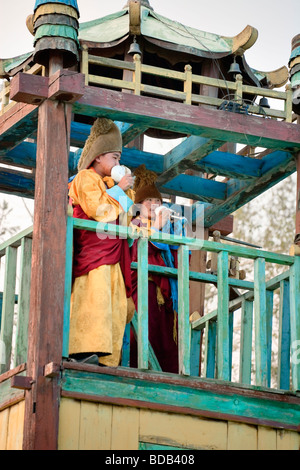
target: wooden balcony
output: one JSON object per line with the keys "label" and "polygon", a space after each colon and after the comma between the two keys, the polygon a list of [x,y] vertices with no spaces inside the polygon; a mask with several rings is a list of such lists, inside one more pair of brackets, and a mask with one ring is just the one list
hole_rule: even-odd
{"label": "wooden balcony", "polygon": [[[111,236],[118,235],[134,238],[138,237],[137,233],[125,227],[74,219],[69,215],[68,220],[64,321],[63,335],[63,351],[61,364],[46,364],[44,370],[46,378],[57,377],[60,384],[63,416],[66,411],[65,406],[70,405],[74,399],[97,404],[121,405],[133,410],[149,410],[215,420],[211,423],[244,423],[258,429],[284,430],[293,433],[299,430],[300,407],[299,402],[300,376],[299,351],[299,318],[295,315],[299,308],[300,269],[298,265],[300,258],[226,244],[169,235],[163,242],[179,246],[179,269],[166,268],[148,265],[147,254],[148,238],[140,237],[138,243],[138,263],[131,266],[138,270],[139,298],[138,311],[125,333],[121,367],[115,369],[76,364],[68,361],[69,312],[72,274],[72,239],[73,229],[96,230]],[[26,376],[27,331],[29,310],[31,228],[0,246],[0,255],[6,259],[1,328],[1,346],[0,409],[23,401],[25,389],[30,388],[30,380]],[[152,272],[177,278],[179,299],[178,326],[179,374],[163,373],[148,340],[148,274]],[[189,280],[215,285],[218,291],[218,308],[191,322],[189,308]],[[276,385],[271,385],[271,355],[274,350],[272,343],[273,325],[273,294],[276,289],[281,293],[279,343],[276,351],[278,372]],[[194,272],[189,270],[189,249],[207,251],[217,256],[217,274]],[[254,282],[229,277],[228,262],[231,255],[254,260]],[[234,316],[238,309],[242,310],[239,351],[239,377],[237,381],[232,381],[231,373],[233,364],[233,326]],[[138,338],[138,369],[130,368],[128,361],[128,328],[133,328]],[[265,262],[284,266],[284,273],[272,279],[265,279]],[[18,290],[14,290],[18,250],[21,258],[21,270]],[[233,301],[229,301],[230,286],[241,289],[243,293]],[[162,241],[159,235],[150,237],[152,241]],[[66,446],[64,433],[61,445]]]}
{"label": "wooden balcony", "polygon": [[[229,429],[245,437],[249,429],[257,446],[269,431],[272,435],[272,448],[279,448],[284,433],[289,436],[288,449],[299,445],[299,310],[299,258],[194,238],[170,238],[164,242],[179,245],[180,261],[178,269],[148,267],[147,252],[148,239],[139,239],[139,264],[132,267],[137,269],[141,292],[137,314],[130,327],[137,332],[139,348],[138,369],[129,368],[126,332],[121,367],[114,369],[73,364],[68,361],[69,310],[71,285],[72,233],[77,228],[115,233],[116,227],[78,220],[66,216],[67,235],[66,256],[62,263],[66,271],[64,307],[60,313],[64,318],[61,334],[63,349],[58,361],[44,363],[37,373],[40,396],[49,398],[53,406],[58,403],[51,398],[54,387],[59,396],[59,448],[84,448],[80,427],[87,418],[87,403],[98,414],[123,415],[133,423],[129,434],[135,433],[133,441],[125,449],[172,445],[176,448],[230,448]],[[0,118],[0,188],[3,192],[33,198],[36,184],[37,154],[36,136],[39,119],[39,104],[49,103],[49,114],[53,102],[60,99],[59,121],[66,125],[66,117],[61,110],[70,107],[73,119],[66,129],[70,136],[69,175],[76,173],[76,165],[95,116],[106,116],[118,122],[123,135],[122,163],[133,169],[143,163],[157,173],[160,191],[172,196],[177,195],[193,199],[192,220],[196,223],[200,212],[204,228],[208,228],[294,172],[296,168],[295,157],[300,147],[299,126],[293,123],[290,90],[278,92],[243,85],[239,77],[232,83],[193,75],[191,68],[175,73],[142,65],[136,57],[134,63],[89,57],[86,50],[83,68],[85,85],[81,97],[67,96],[61,83],[70,79],[70,71],[61,71],[56,78],[57,89],[53,98],[53,78],[37,76],[34,83],[43,85],[37,91],[28,74],[20,74],[12,96],[21,101],[4,110]],[[1,336],[0,419],[8,419],[6,410],[13,414],[16,406],[23,404],[25,395],[35,386],[27,366],[27,331],[29,311],[31,228],[0,247],[1,258],[7,258],[2,300]],[[180,374],[167,374],[161,371],[148,340],[147,274],[156,270],[162,275],[178,278]],[[217,289],[217,308],[205,312],[203,317],[190,321],[188,288],[191,281],[214,285]],[[177,145],[164,155],[128,147],[135,138],[149,130],[170,133],[179,139]],[[183,418],[187,429],[197,418],[196,431],[201,437],[201,429],[210,429],[211,445],[201,438],[195,443],[190,435],[185,443],[160,429],[155,436],[150,432],[157,420],[168,420],[171,413],[175,430]],[[273,311],[272,298],[275,291],[280,293],[280,322],[276,383],[271,383]],[[210,253],[218,260],[216,273],[189,270],[188,255],[190,248]],[[229,277],[228,264],[231,256],[253,261],[254,278],[250,281]],[[128,69],[134,78],[132,82],[104,75],[89,75],[88,63],[96,67]],[[233,321],[241,310],[238,379],[232,377],[233,355]],[[229,99],[211,98],[193,93],[193,83],[229,90]],[[282,110],[263,109],[247,102],[249,95],[276,98],[284,103]],[[174,88],[150,88],[143,80],[148,73],[175,80]],[[277,278],[266,278],[265,263],[280,265],[284,270]],[[118,417],[115,422],[112,440],[117,439],[120,428],[125,441],[127,430]],[[15,291],[18,251],[22,261],[18,290]],[[226,143],[244,145],[242,150],[223,151]],[[233,300],[229,299],[229,288],[240,289],[240,294]],[[122,236],[135,236],[127,228],[119,227]],[[55,414],[49,406],[45,406],[50,421]],[[35,401],[30,409],[35,419]],[[45,302],[39,314],[45,315]],[[211,174],[211,179],[204,178],[203,173]],[[105,424],[112,423],[106,415]],[[97,429],[102,433],[100,419]],[[186,174],[189,168],[195,175]]]}

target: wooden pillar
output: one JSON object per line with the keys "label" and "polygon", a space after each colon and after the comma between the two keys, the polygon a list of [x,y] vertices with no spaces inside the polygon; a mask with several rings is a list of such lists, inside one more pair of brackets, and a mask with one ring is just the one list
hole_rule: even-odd
{"label": "wooden pillar", "polygon": [[60,365],[62,357],[63,317],[66,237],[68,164],[71,112],[71,105],[56,101],[46,100],[41,105],[39,109],[39,115],[37,145],[37,158],[35,188],[35,205],[32,256],[32,268],[27,376],[31,378],[32,388],[26,392],[25,401],[25,417],[23,450],[57,450],[59,390],[58,377],[53,374],[46,376],[45,367],[51,363]]}
{"label": "wooden pillar", "polygon": [[[296,156],[296,161],[297,179],[297,183],[296,202],[296,222],[295,233],[296,237],[298,235],[299,237],[298,244],[300,244],[300,152],[298,152]],[[298,118],[298,121],[300,121],[300,118]]]}

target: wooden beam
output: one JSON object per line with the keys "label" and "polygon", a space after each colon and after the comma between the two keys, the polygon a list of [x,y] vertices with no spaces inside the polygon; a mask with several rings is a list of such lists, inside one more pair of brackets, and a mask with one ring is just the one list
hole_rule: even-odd
{"label": "wooden beam", "polygon": [[199,170],[209,174],[219,175],[242,179],[252,179],[260,176],[261,161],[249,157],[245,157],[230,153],[218,151],[214,151],[200,161],[196,161],[195,167],[199,172]]}
{"label": "wooden beam", "polygon": [[233,222],[234,218],[231,214],[210,227],[209,228],[209,235],[211,235],[215,230],[220,231],[221,235],[226,236],[227,236],[233,232]]}
{"label": "wooden beam", "polygon": [[7,153],[7,151],[13,148],[23,141],[26,138],[31,136],[33,132],[37,130],[38,110],[37,106],[22,103],[18,103],[11,108],[4,114],[0,117],[0,155]]}
{"label": "wooden beam", "polygon": [[196,162],[197,162],[222,145],[222,142],[211,140],[201,137],[191,136],[173,149],[165,155],[165,171],[157,178],[157,184],[160,188],[164,183],[175,177],[191,167]]}
{"label": "wooden beam", "polygon": [[[245,387],[235,383],[222,382],[201,378],[201,380],[192,377],[188,379],[176,375],[146,372],[129,369],[96,368],[70,363],[64,363],[62,387],[62,396],[76,399],[87,400],[100,403],[114,404],[189,415],[199,416],[207,418],[235,421],[254,425],[261,425],[284,429],[299,431],[299,399],[294,395],[280,391],[274,391],[270,392],[263,388],[250,386]],[[85,391],[82,390],[82,380],[85,380]],[[108,392],[108,380],[112,385]],[[132,390],[135,390],[134,397]]]}
{"label": "wooden beam", "polygon": [[123,124],[120,129],[120,130],[122,134],[123,146],[127,145],[138,137],[142,135],[148,130],[148,126],[144,125],[130,125],[126,123],[121,123]]}
{"label": "wooden beam", "polygon": [[[209,173],[242,179],[251,179],[261,175],[261,168],[264,164],[264,171],[267,171],[264,162],[247,157],[242,157],[233,154],[215,151],[195,163],[195,165],[191,165],[204,172]],[[121,163],[131,168],[136,168],[141,164],[145,164],[148,169],[160,174],[163,172],[165,161],[163,155],[155,153],[141,151],[137,149],[123,147],[123,151],[121,159]],[[36,164],[36,144],[29,142],[23,142],[16,147],[0,157],[0,162],[9,165],[15,165],[27,168],[35,168]],[[71,129],[71,144],[82,148],[89,135],[91,126],[72,122]],[[80,155],[80,150],[76,154],[70,151],[69,164],[70,173],[73,173]]]}
{"label": "wooden beam", "polygon": [[51,73],[50,77],[46,77],[24,73],[21,72],[14,77],[11,83],[10,99],[14,101],[38,105],[47,99],[58,100],[70,103],[77,101],[84,94],[85,84],[85,75],[69,70],[62,70],[57,64],[50,70],[54,73]]}
{"label": "wooden beam", "polygon": [[[232,213],[247,203],[291,174],[295,171],[295,161],[292,154],[279,152],[282,158],[280,158],[275,167],[273,167],[264,172],[261,177],[249,183],[232,180],[228,185],[228,196],[225,202],[214,206],[206,206],[204,210],[204,226],[209,227],[228,215]],[[272,153],[264,158],[271,158]]]}
{"label": "wooden beam", "polygon": [[170,181],[161,186],[161,190],[169,194],[176,195],[196,200],[199,200],[212,203],[217,200],[225,201],[227,192],[227,183],[218,182],[213,180],[210,180],[196,176],[181,174],[183,175],[179,175]]}
{"label": "wooden beam", "polygon": [[34,185],[35,187],[34,175],[31,173],[22,173],[8,169],[4,169],[0,168],[0,192],[14,195],[22,197],[26,197],[33,198],[34,194]]}
{"label": "wooden beam", "polygon": [[210,139],[220,140],[224,142],[235,142],[268,148],[289,149],[300,148],[300,135],[299,128],[292,123],[280,122],[270,119],[265,119],[259,116],[238,114],[216,109],[210,109],[202,107],[192,106],[160,99],[118,92],[95,87],[87,86],[83,97],[72,106],[75,113],[91,116],[101,115],[109,117],[114,120],[148,126],[150,128],[163,129],[175,132],[201,136]]}

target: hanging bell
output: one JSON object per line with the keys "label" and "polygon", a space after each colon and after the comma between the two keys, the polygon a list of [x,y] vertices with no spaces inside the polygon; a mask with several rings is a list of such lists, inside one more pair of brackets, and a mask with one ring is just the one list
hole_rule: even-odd
{"label": "hanging bell", "polygon": [[135,54],[142,55],[142,53],[140,49],[139,45],[136,40],[136,36],[134,36],[133,42],[130,46],[130,50],[129,48],[128,54],[134,56]]}
{"label": "hanging bell", "polygon": [[241,72],[239,64],[236,61],[236,57],[234,57],[234,60],[230,67],[229,71],[227,72],[234,75],[243,73]]}
{"label": "hanging bell", "polygon": [[259,102],[259,106],[262,107],[266,108],[270,108],[270,106],[268,102],[268,99],[266,97],[262,97]]}

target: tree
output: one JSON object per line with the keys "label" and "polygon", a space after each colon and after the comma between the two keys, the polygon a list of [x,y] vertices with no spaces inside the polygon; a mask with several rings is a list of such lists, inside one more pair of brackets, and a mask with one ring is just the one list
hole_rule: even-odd
{"label": "tree", "polygon": [[[265,250],[283,254],[289,254],[290,247],[293,245],[295,234],[295,212],[296,190],[296,176],[292,175],[278,184],[237,211],[235,215],[234,234],[235,238],[249,242],[260,246]],[[276,385],[277,375],[278,328],[279,318],[279,289],[274,292],[273,304],[272,353],[272,384]],[[284,266],[268,263],[266,266],[266,280],[270,279],[286,270]],[[241,268],[246,270],[248,280],[253,280],[253,262],[246,260],[241,263]]]}
{"label": "tree", "polygon": [[12,235],[18,231],[20,227],[16,226],[6,226],[6,222],[9,215],[12,211],[12,208],[9,208],[9,203],[5,200],[3,200],[0,204],[0,241],[6,234]]}
{"label": "tree", "polygon": [[[265,250],[284,254],[288,254],[293,242],[295,234],[295,212],[296,190],[296,177],[293,175],[284,180],[280,183],[236,211],[234,215],[234,230],[232,236],[233,238],[262,247]],[[272,356],[272,386],[276,385],[279,305],[279,291],[275,291],[273,303]],[[240,311],[235,311],[234,318],[233,361],[232,380],[238,381],[239,358],[240,330]],[[206,285],[206,297],[205,314],[215,309],[217,305],[216,295],[217,291],[214,286]],[[266,268],[266,280],[271,279],[288,268],[274,264],[267,263]],[[246,270],[246,280],[253,281],[254,277],[252,260],[240,259],[240,269]]]}

